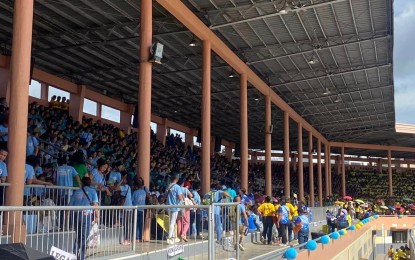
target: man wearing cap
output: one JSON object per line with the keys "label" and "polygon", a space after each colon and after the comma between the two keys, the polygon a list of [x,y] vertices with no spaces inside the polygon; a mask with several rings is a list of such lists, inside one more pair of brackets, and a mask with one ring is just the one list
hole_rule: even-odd
{"label": "man wearing cap", "polygon": [[[166,204],[169,205],[180,205],[180,203],[183,199],[183,194],[182,189],[177,183],[179,180],[179,175],[177,174],[173,174],[171,178],[171,183],[166,189],[166,199],[167,197]],[[174,244],[180,242],[180,240],[181,239],[177,238],[177,235],[175,231],[175,226],[178,215],[180,208],[170,208],[168,209],[170,220],[169,231],[169,235],[167,241],[168,244]]]}

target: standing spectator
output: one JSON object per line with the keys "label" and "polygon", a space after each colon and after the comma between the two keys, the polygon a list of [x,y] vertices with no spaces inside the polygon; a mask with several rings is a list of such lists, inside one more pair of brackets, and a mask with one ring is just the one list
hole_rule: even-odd
{"label": "standing spectator", "polygon": [[29,134],[29,132],[27,132],[26,152],[26,156],[28,156],[32,155],[37,156],[39,151],[39,143],[38,139],[34,136]]}
{"label": "standing spectator", "polygon": [[[85,159],[82,151],[78,151],[73,154],[71,159],[70,160],[74,169],[77,171],[80,180],[81,179],[86,176],[88,172],[85,162]],[[76,187],[80,187],[80,183],[78,182],[77,178],[73,178],[73,186]]]}
{"label": "standing spectator", "polygon": [[[82,182],[76,170],[71,166],[67,165],[68,161],[66,155],[63,156],[58,158],[58,162],[59,166],[56,171],[56,178],[55,178],[57,186],[70,187],[74,187],[73,182],[74,178],[78,184]],[[68,201],[67,200],[71,195],[71,190],[63,190],[63,189],[59,191],[59,196],[60,198],[58,202],[58,205],[67,205]]]}
{"label": "standing spectator", "polygon": [[262,216],[263,227],[263,232],[261,238],[261,242],[264,243],[266,242],[265,239],[267,239],[267,245],[271,245],[272,239],[272,234],[273,218],[276,214],[274,205],[271,202],[272,198],[268,195],[265,199],[265,202],[258,207],[258,211]]}
{"label": "standing spectator", "polygon": [[[132,177],[125,172],[122,177],[120,182],[115,186],[115,190],[120,192],[120,197],[119,202],[117,206],[132,206],[133,204],[131,187],[133,186],[133,182]],[[130,245],[132,239],[132,229],[131,231],[132,215],[133,213],[131,209],[126,209],[121,211],[120,215],[122,219],[123,229],[123,240],[120,242],[124,245]],[[122,200],[125,202],[121,205]]]}
{"label": "standing spectator", "polygon": [[[178,215],[177,222],[177,227],[178,235],[184,242],[188,242],[187,236],[187,232],[189,228],[190,224],[190,210],[191,209],[187,208],[185,209],[180,211]],[[183,199],[186,200],[186,198],[192,202],[193,194],[189,191],[188,187],[184,186],[183,187],[184,183],[181,183],[181,186],[183,195]]]}
{"label": "standing spectator", "polygon": [[[217,242],[221,244],[222,242],[223,230],[220,212],[221,211],[220,206],[215,206],[214,209],[214,222],[217,239]],[[211,200],[212,203],[216,203],[221,202],[224,197],[230,197],[230,195],[225,191],[221,190],[222,186],[218,183],[216,184],[212,184],[211,187],[211,193],[210,193],[213,197]]]}
{"label": "standing spectator", "polygon": [[[234,200],[234,202],[239,203],[236,209],[237,210],[239,211],[240,215],[240,219],[236,220],[239,221],[239,229],[237,232],[239,232],[239,240],[235,246],[239,246],[240,250],[242,251],[246,250],[245,249],[242,244],[243,238],[245,234],[245,232],[248,227],[248,219],[246,211],[246,204],[243,200],[242,201],[240,196],[236,196]],[[235,234],[235,239],[234,239],[236,242],[236,232]]]}
{"label": "standing spectator", "polygon": [[282,241],[282,245],[288,245],[287,229],[290,222],[289,217],[289,213],[290,215],[289,209],[285,204],[285,198],[282,198],[280,202],[280,206],[278,208],[278,218],[277,225],[279,236],[280,236]]}
{"label": "standing spectator", "polygon": [[[99,213],[98,209],[87,209],[85,210],[80,210],[73,212],[75,227],[76,236],[76,240],[74,244],[74,252],[79,260],[85,260],[86,245],[86,241],[90,231],[92,223],[97,223],[99,219]],[[75,191],[70,200],[69,206],[98,206],[98,197],[95,189],[91,187],[91,179],[88,177],[84,177],[82,180],[82,188]]]}
{"label": "standing spectator", "polygon": [[[190,220],[191,226],[190,235],[194,234],[195,238],[198,238],[203,239],[202,233],[201,221],[202,219],[201,210],[196,208],[190,211]],[[193,200],[196,205],[201,205],[201,198],[199,194],[200,187],[200,183],[198,182],[194,182],[192,192],[193,196]]]}
{"label": "standing spectator", "polygon": [[[167,205],[180,205],[180,204],[183,199],[183,194],[182,189],[177,183],[179,179],[179,175],[177,174],[173,174],[171,178],[171,184],[167,187],[166,192],[167,190],[166,198],[167,196]],[[169,231],[169,235],[167,241],[168,244],[174,244],[180,242],[180,239],[177,238],[175,231],[175,226],[178,215],[180,208],[168,208],[170,220]]]}
{"label": "standing spectator", "polygon": [[120,162],[116,162],[112,165],[114,166],[113,172],[112,170],[109,176],[109,182],[111,182],[115,184],[118,184],[121,180],[121,172],[125,171],[125,166]]}
{"label": "standing spectator", "polygon": [[8,153],[8,150],[4,147],[0,147],[0,183],[5,183],[7,180],[8,173],[7,168],[7,166],[5,162],[4,162],[7,157]]}
{"label": "standing spectator", "polygon": [[332,233],[335,232],[336,226],[336,218],[333,213],[329,210],[327,210],[326,213],[326,217],[328,233]]}
{"label": "standing spectator", "polygon": [[110,169],[108,162],[101,158],[97,161],[97,168],[94,168],[91,173],[92,179],[91,183],[91,187],[96,188],[96,189],[101,191],[105,191],[106,195],[110,196],[112,194],[111,193],[106,185],[106,180],[105,175],[109,173],[108,172]]}
{"label": "standing spectator", "polygon": [[[147,194],[145,190],[144,189],[144,182],[140,180],[137,180],[136,184],[137,188],[134,192],[132,196],[132,204],[135,206],[141,206],[146,205],[146,198]],[[136,241],[137,243],[142,242],[143,229],[145,214],[146,213],[145,209],[141,208],[140,207],[137,211],[137,224],[136,237]]]}
{"label": "standing spectator", "polygon": [[310,231],[309,228],[309,219],[307,215],[307,208],[304,206],[303,205],[300,209],[300,214],[301,214],[295,221],[296,226],[300,225],[300,227],[298,231],[298,243],[301,244],[306,243],[308,240]]}
{"label": "standing spectator", "polygon": [[339,209],[338,214],[336,216],[338,228],[338,230],[346,228],[349,226],[347,218],[348,214],[348,213],[346,209]]}

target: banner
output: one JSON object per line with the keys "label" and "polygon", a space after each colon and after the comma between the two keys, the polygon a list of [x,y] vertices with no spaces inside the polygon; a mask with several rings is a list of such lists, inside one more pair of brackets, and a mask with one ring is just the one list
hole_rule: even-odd
{"label": "banner", "polygon": [[55,259],[62,260],[77,260],[77,257],[74,255],[70,253],[64,251],[60,249],[53,246],[51,248],[50,255],[52,255]]}

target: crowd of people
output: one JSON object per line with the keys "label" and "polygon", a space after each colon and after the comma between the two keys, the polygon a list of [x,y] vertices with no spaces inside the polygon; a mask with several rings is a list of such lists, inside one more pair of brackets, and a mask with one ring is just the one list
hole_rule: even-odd
{"label": "crowd of people", "polygon": [[[308,241],[309,229],[308,205],[309,197],[296,199],[294,192],[292,199],[283,197],[283,165],[276,163],[272,165],[274,197],[264,197],[260,202],[254,198],[264,193],[265,184],[264,165],[259,163],[249,165],[249,191],[239,186],[239,160],[230,160],[219,154],[215,154],[211,161],[211,191],[207,194],[200,194],[200,178],[201,164],[200,149],[196,146],[185,146],[180,137],[172,134],[167,136],[165,145],[157,139],[155,133],[151,132],[150,185],[146,187],[143,180],[136,176],[137,157],[141,155],[137,150],[137,136],[135,132],[129,134],[112,125],[86,118],[79,122],[73,120],[68,113],[69,100],[59,97],[53,97],[48,108],[32,102],[29,106],[28,129],[26,151],[25,184],[52,185],[81,188],[74,191],[58,191],[52,195],[39,188],[25,188],[24,195],[25,205],[40,205],[44,199],[52,199],[56,205],[71,205],[75,206],[100,205],[133,206],[156,205],[203,204],[222,201],[239,203],[235,209],[226,208],[226,215],[220,207],[215,207],[215,223],[216,239],[221,242],[224,231],[233,231],[232,219],[240,222],[242,228],[238,232],[245,235],[261,229],[262,235],[260,240],[267,244],[275,243],[283,246],[296,238],[301,243]],[[165,238],[169,244],[188,241],[188,235],[203,238],[203,226],[204,212],[197,210],[182,210],[178,208],[171,208],[166,211],[169,216],[169,227]],[[83,220],[75,222],[79,229],[89,229],[93,222],[100,222],[104,225],[121,224],[124,228],[123,244],[132,244],[130,225],[132,215],[126,213],[118,223],[111,223],[103,216],[91,210],[80,216]],[[7,182],[7,167],[8,115],[7,106],[2,100],[0,110],[0,182]],[[140,208],[137,222],[136,242],[142,242],[144,216],[149,213]],[[77,251],[84,255],[86,237],[78,237]],[[292,168],[291,183],[297,183],[298,176]],[[334,195],[327,198],[326,204],[334,203]],[[237,209],[242,219],[235,220]],[[308,180],[308,169],[303,172]],[[339,211],[340,216],[346,215],[345,211]],[[240,242],[237,246],[244,250],[243,246]],[[293,192],[297,191],[294,184]]]}

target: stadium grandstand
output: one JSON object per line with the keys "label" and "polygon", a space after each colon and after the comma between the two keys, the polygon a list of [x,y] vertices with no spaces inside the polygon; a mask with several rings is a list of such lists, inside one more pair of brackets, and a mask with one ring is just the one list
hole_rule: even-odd
{"label": "stadium grandstand", "polygon": [[395,122],[393,63],[393,0],[80,0],[2,0],[0,6],[0,250],[5,257],[24,251],[37,259],[152,259],[400,259],[414,259],[415,194],[414,173],[415,127]]}

